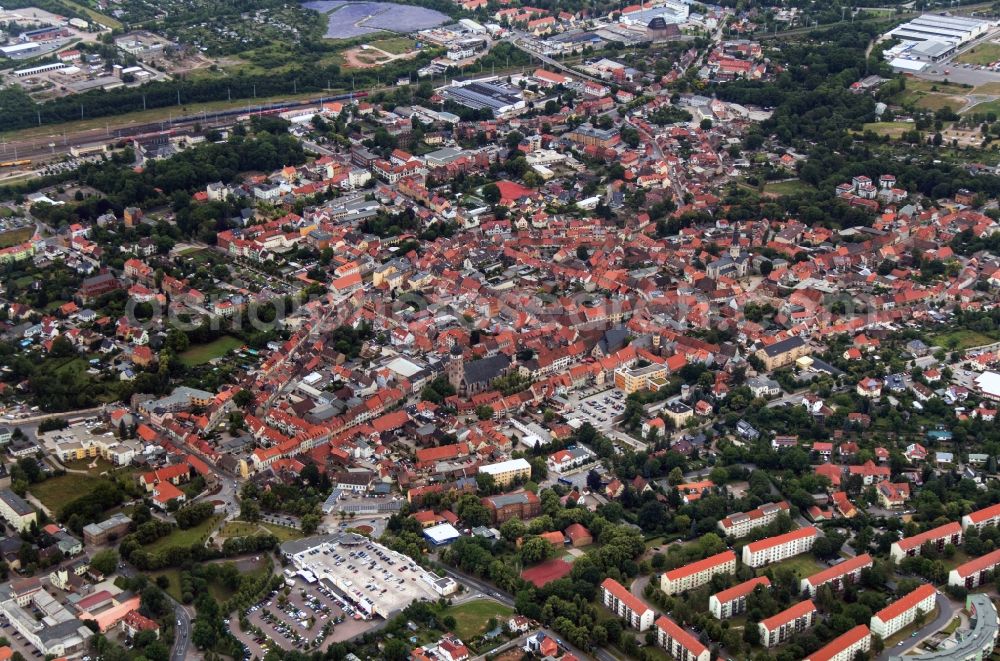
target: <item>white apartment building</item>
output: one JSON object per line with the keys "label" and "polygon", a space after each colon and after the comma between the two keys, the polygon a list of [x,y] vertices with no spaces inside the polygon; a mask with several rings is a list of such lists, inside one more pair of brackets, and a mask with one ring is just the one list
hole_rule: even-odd
{"label": "white apartment building", "polygon": [[890,551],[890,555],[894,562],[900,562],[906,557],[919,556],[923,545],[929,543],[936,547],[940,553],[948,543],[958,546],[963,542],[963,530],[961,524],[957,522],[952,522],[910,537],[904,538],[892,543]]}
{"label": "white apartment building", "polygon": [[750,511],[731,514],[718,523],[719,527],[725,535],[735,538],[739,538],[747,535],[754,529],[765,526],[775,520],[780,513],[789,511],[789,506],[787,502],[782,501],[777,503],[769,503]]}
{"label": "white apartment building", "polygon": [[949,585],[958,586],[963,586],[969,590],[974,589],[984,582],[988,574],[994,570],[1000,563],[1000,548],[980,557],[969,561],[953,569],[949,574]]}
{"label": "white apartment building", "polygon": [[808,590],[810,596],[814,597],[820,586],[828,583],[834,592],[839,592],[849,583],[857,582],[860,578],[862,570],[873,566],[873,558],[866,553],[855,557],[847,559],[834,566],[801,580],[800,587],[802,591]]}
{"label": "white apartment building", "polygon": [[746,605],[748,597],[758,585],[769,588],[771,583],[767,576],[752,579],[712,595],[709,600],[709,608],[714,617],[721,620],[734,616],[746,611]]}
{"label": "white apartment building", "polygon": [[813,626],[817,615],[816,607],[810,599],[798,603],[783,611],[771,617],[762,620],[758,625],[760,631],[761,643],[766,649],[782,644],[793,636]]}
{"label": "white apartment building", "polygon": [[818,533],[817,529],[813,526],[809,526],[791,532],[750,543],[743,547],[743,564],[753,567],[760,567],[764,565],[786,559],[808,551],[812,548]]}
{"label": "white apartment building", "polygon": [[870,625],[871,631],[885,640],[913,622],[916,618],[918,613],[928,613],[932,611],[936,602],[937,591],[935,587],[929,584],[922,584],[916,589],[882,609],[871,618]]}
{"label": "white apartment building", "polygon": [[640,600],[629,592],[629,590],[613,579],[607,577],[601,585],[604,606],[627,622],[629,626],[640,631],[645,631],[653,625],[654,612]]}
{"label": "white apartment building", "polygon": [[854,661],[858,652],[867,653],[871,648],[871,633],[868,626],[862,624],[852,628],[809,656],[803,661]]}
{"label": "white apartment building", "polygon": [[681,593],[701,586],[709,582],[714,575],[735,572],[736,566],[736,554],[732,551],[726,551],[710,557],[663,573],[660,582],[662,591],[669,595]]}
{"label": "white apartment building", "polygon": [[37,515],[33,507],[22,498],[9,489],[0,490],[0,516],[14,528],[19,531],[24,531],[29,529],[32,523],[37,521]]}
{"label": "white apartment building", "polygon": [[681,661],[711,661],[710,651],[694,636],[666,616],[661,616],[656,622],[657,645],[665,650],[674,659]]}
{"label": "white apartment building", "polygon": [[981,529],[988,526],[996,526],[1000,520],[1000,504],[996,504],[970,513],[962,517],[962,527],[963,531],[967,530],[971,526]]}

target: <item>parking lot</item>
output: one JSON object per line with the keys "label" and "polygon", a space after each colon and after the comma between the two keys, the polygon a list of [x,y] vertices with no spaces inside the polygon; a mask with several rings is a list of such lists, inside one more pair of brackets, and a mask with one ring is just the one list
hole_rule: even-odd
{"label": "parking lot", "polygon": [[611,428],[614,420],[624,412],[625,406],[625,395],[621,390],[611,389],[579,400],[576,405],[575,416],[589,422],[597,429],[606,430]]}
{"label": "parking lot", "polygon": [[298,578],[286,598],[283,591],[271,594],[247,610],[247,617],[253,626],[259,628],[262,634],[240,631],[238,626],[232,625],[232,633],[246,645],[251,657],[263,658],[267,651],[276,647],[288,651],[295,649],[303,652],[324,650],[333,643],[351,638],[372,627],[372,622],[353,618],[353,610],[340,595],[317,584],[306,584]]}
{"label": "parking lot", "polygon": [[0,615],[0,627],[2,627],[0,634],[7,639],[13,652],[19,652],[26,659],[42,659],[43,655],[12,626],[4,615]]}

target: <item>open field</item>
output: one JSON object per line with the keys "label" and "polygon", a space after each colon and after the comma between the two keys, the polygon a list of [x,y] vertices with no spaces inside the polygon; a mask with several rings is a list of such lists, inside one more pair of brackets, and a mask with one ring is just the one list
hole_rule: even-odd
{"label": "open field", "polygon": [[894,102],[906,106],[911,105],[922,109],[937,110],[949,105],[955,111],[962,108],[966,102],[965,95],[973,92],[973,88],[953,83],[938,82],[915,79],[907,79],[905,90],[894,98]]}
{"label": "open field", "polygon": [[784,195],[791,195],[814,190],[814,188],[807,183],[797,180],[792,180],[766,183],[764,187],[764,193],[781,196]]}
{"label": "open field", "polygon": [[34,227],[27,227],[0,233],[0,248],[3,248],[23,243],[32,237],[34,233]]}
{"label": "open field", "polygon": [[411,38],[407,37],[395,37],[369,42],[371,46],[380,50],[396,55],[406,53],[414,49],[415,45],[415,41]]}
{"label": "open field", "polygon": [[148,573],[149,577],[154,580],[160,576],[166,576],[169,582],[166,592],[177,601],[180,602],[182,598],[182,594],[180,589],[181,579],[181,570],[177,568],[170,568]]}
{"label": "open field", "polygon": [[996,100],[992,101],[987,101],[973,106],[966,111],[968,113],[981,113],[986,114],[991,112],[1000,114],[1000,100]]}
{"label": "open field", "polygon": [[872,122],[870,123],[865,123],[863,127],[864,131],[871,131],[881,136],[886,135],[892,138],[898,138],[906,131],[910,130],[916,125],[911,122]]}
{"label": "open field", "polygon": [[63,4],[89,17],[91,21],[98,23],[112,29],[119,29],[123,28],[123,24],[119,21],[113,18],[93,10],[85,6],[69,0],[63,0]]}
{"label": "open field", "polygon": [[487,624],[490,618],[496,618],[499,625],[508,616],[513,613],[513,609],[491,600],[482,599],[467,602],[457,606],[450,607],[444,611],[444,615],[450,615],[456,619],[456,625],[455,632],[462,640],[467,641],[487,631]]}
{"label": "open field", "polygon": [[976,65],[988,65],[1000,59],[1000,44],[993,42],[987,42],[976,46],[956,57],[954,61],[960,63],[966,63]]}
{"label": "open field", "polygon": [[93,491],[102,480],[94,476],[74,473],[67,473],[64,475],[50,478],[38,484],[34,484],[29,487],[29,492],[49,508],[52,513],[57,515],[60,510],[70,502]]}
{"label": "open field", "polygon": [[940,334],[935,335],[930,338],[933,345],[940,346],[949,350],[963,350],[973,347],[991,344],[997,340],[989,336],[975,331],[962,329]]}
{"label": "open field", "polygon": [[197,366],[208,362],[242,346],[243,342],[239,339],[233,336],[225,335],[209,343],[191,347],[179,355],[182,364],[186,366]]}
{"label": "open field", "polygon": [[162,551],[174,547],[189,547],[204,540],[219,522],[221,516],[213,516],[208,519],[197,526],[184,530],[177,528],[169,535],[157,540],[145,547],[145,551],[154,552]]}

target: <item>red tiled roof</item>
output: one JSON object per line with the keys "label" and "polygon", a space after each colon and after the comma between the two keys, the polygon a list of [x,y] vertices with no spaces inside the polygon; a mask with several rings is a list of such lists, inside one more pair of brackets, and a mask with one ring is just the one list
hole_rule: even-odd
{"label": "red tiled roof", "polygon": [[1000,516],[1000,504],[996,504],[970,513],[968,516],[973,523],[979,523],[985,520]]}
{"label": "red tiled roof", "polygon": [[783,611],[760,622],[767,630],[772,631],[778,628],[782,625],[788,622],[796,619],[806,614],[816,610],[815,606],[811,600],[805,600],[794,605]]}
{"label": "red tiled roof", "polygon": [[751,593],[759,584],[765,587],[770,587],[771,581],[765,576],[754,578],[727,589],[719,592],[714,595],[719,602],[724,604]]}
{"label": "red tiled roof", "polygon": [[656,626],[667,634],[675,641],[689,652],[692,656],[697,657],[707,651],[706,647],[692,635],[669,618],[664,615],[655,621]]}
{"label": "red tiled roof", "polygon": [[747,545],[752,553],[795,540],[811,536],[816,536],[818,530],[813,526],[808,526],[791,532],[753,542]]}
{"label": "red tiled roof", "polygon": [[627,588],[611,578],[606,578],[601,585],[602,589],[608,591],[635,613],[640,616],[647,611],[651,609],[638,598],[631,594]]}
{"label": "red tiled roof", "polygon": [[891,603],[874,615],[884,623],[886,623],[913,607],[930,596],[936,594],[937,590],[933,585],[927,584],[922,584],[910,593]]}
{"label": "red tiled roof", "polygon": [[734,551],[725,551],[715,555],[666,572],[665,575],[668,580],[675,580],[710,569],[728,562],[736,562],[736,557]]}
{"label": "red tiled roof", "polygon": [[921,547],[925,542],[936,540],[943,537],[950,537],[961,532],[961,525],[957,522],[952,522],[910,537],[903,538],[897,542],[898,547],[904,551]]}
{"label": "red tiled roof", "polygon": [[866,553],[849,559],[839,564],[816,573],[810,576],[805,579],[815,588],[836,578],[847,574],[872,564],[873,560],[869,554]]}
{"label": "red tiled roof", "polygon": [[849,630],[809,656],[806,661],[829,661],[834,658],[842,651],[855,644],[866,636],[870,635],[870,631],[867,625],[861,624]]}
{"label": "red tiled roof", "polygon": [[960,576],[964,578],[983,570],[991,568],[1000,563],[1000,549],[996,550],[958,566],[955,570]]}

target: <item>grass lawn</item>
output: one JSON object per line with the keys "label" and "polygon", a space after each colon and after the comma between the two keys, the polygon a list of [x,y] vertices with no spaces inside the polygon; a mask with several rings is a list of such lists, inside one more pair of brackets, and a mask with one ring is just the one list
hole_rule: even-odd
{"label": "grass lawn", "polygon": [[26,227],[0,233],[0,248],[3,248],[23,243],[32,237],[34,233],[34,227]]}
{"label": "grass lawn", "polygon": [[63,0],[63,3],[69,7],[89,17],[91,21],[99,23],[111,29],[120,29],[124,26],[120,21],[95,11],[87,7],[70,0]]}
{"label": "grass lawn", "polygon": [[456,619],[455,633],[463,640],[470,640],[486,631],[487,622],[491,618],[495,618],[499,621],[513,613],[513,609],[491,600],[482,599],[467,602],[457,606],[451,606],[444,611],[444,615],[450,615]]}
{"label": "grass lawn", "polygon": [[84,475],[73,473],[66,473],[65,475],[54,477],[29,487],[29,492],[49,508],[52,513],[57,515],[60,510],[66,505],[77,498],[92,492],[102,479],[92,475]]}
{"label": "grass lawn", "polygon": [[791,568],[796,574],[799,579],[807,577],[820,571],[828,567],[819,561],[811,553],[805,553],[768,566],[775,569],[779,567]]}
{"label": "grass lawn", "polygon": [[942,630],[945,634],[950,635],[958,629],[961,624],[961,618],[957,616]]}
{"label": "grass lawn", "polygon": [[370,42],[369,45],[380,50],[393,54],[402,54],[414,50],[415,43],[413,39],[406,37],[394,37]]}
{"label": "grass lawn", "polygon": [[806,183],[796,179],[792,180],[767,183],[764,187],[764,194],[785,195],[790,195],[815,190],[812,186]]}
{"label": "grass lawn", "polygon": [[872,131],[880,136],[887,135],[893,138],[899,137],[903,133],[914,128],[915,124],[912,122],[872,122],[870,123],[865,123],[863,127],[863,131]]}
{"label": "grass lawn", "polygon": [[260,534],[272,534],[282,542],[300,539],[304,536],[302,532],[292,528],[266,523],[260,523],[258,524],[236,520],[226,523],[218,535],[221,537],[235,537],[252,536]]}
{"label": "grass lawn", "polygon": [[204,541],[220,520],[221,516],[213,516],[195,527],[184,530],[177,528],[169,535],[160,539],[145,547],[145,551],[156,552],[175,547],[189,547],[196,543]]}
{"label": "grass lawn", "polygon": [[991,112],[1000,114],[1000,101],[996,100],[992,101],[984,102],[971,107],[966,113],[981,113],[986,114]]}
{"label": "grass lawn", "polygon": [[988,65],[1000,59],[1000,44],[993,42],[987,42],[970,49],[964,53],[955,58],[955,62],[977,65]]}
{"label": "grass lawn", "polygon": [[964,551],[957,549],[953,557],[949,558],[941,558],[942,561],[947,571],[949,571],[967,562],[971,559]]}
{"label": "grass lawn", "polygon": [[225,335],[209,343],[200,345],[193,346],[180,354],[180,359],[183,365],[190,367],[200,365],[208,362],[213,359],[220,357],[232,350],[243,346],[243,341],[233,336]]}
{"label": "grass lawn", "polygon": [[166,592],[172,597],[180,603],[182,597],[181,588],[181,570],[177,568],[168,568],[147,574],[153,581],[160,576],[166,576],[169,582]]}
{"label": "grass lawn", "polygon": [[964,350],[972,347],[986,345],[990,344],[996,341],[994,338],[979,332],[966,329],[961,329],[935,335],[930,338],[933,345],[939,346],[949,350]]}
{"label": "grass lawn", "polygon": [[953,111],[957,111],[964,107],[966,101],[965,97],[939,94],[929,94],[921,97],[915,103],[915,107],[923,109],[937,111],[949,106]]}

